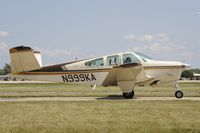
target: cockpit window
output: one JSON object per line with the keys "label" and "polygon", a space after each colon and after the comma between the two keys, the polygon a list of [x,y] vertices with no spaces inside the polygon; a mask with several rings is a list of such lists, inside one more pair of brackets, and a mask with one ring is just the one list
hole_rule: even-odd
{"label": "cockpit window", "polygon": [[123,64],[127,64],[136,63],[140,63],[140,61],[137,57],[132,54],[123,54]]}
{"label": "cockpit window", "polygon": [[91,67],[99,67],[104,65],[103,60],[103,58],[98,58],[100,59],[96,59],[85,63],[86,66]]}
{"label": "cockpit window", "polygon": [[107,59],[107,64],[108,66],[119,65],[120,63],[119,55],[114,55],[116,56],[108,56]]}
{"label": "cockpit window", "polygon": [[136,54],[142,58],[142,60],[146,62],[148,60],[152,60],[152,58],[144,54],[137,52],[135,52]]}

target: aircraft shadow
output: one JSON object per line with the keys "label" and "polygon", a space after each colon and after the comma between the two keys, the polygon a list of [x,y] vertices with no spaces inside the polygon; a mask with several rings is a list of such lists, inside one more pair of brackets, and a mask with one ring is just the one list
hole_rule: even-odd
{"label": "aircraft shadow", "polygon": [[109,95],[105,97],[100,97],[95,99],[98,100],[120,100],[118,99],[123,100],[128,100],[126,99],[121,95]]}

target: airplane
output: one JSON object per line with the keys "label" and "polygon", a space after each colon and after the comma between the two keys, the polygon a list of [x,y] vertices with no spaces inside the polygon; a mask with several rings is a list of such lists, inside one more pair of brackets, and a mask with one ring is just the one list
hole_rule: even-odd
{"label": "airplane", "polygon": [[127,52],[109,55],[90,59],[81,60],[65,63],[55,65],[43,66],[42,64],[41,53],[32,49],[31,47],[23,46],[18,46],[10,49],[9,50],[11,62],[11,67],[12,75],[17,78],[25,79],[30,80],[49,81],[56,82],[73,83],[80,84],[88,84],[93,86],[93,90],[97,86],[117,86],[121,88],[122,92],[124,98],[128,99],[133,98],[134,94],[134,90],[135,86],[145,86],[143,85],[156,86],[170,84],[175,85],[176,90],[175,95],[176,98],[183,98],[183,92],[181,91],[177,81],[179,80],[182,72],[190,67],[190,65],[184,63],[172,61],[158,61],[154,60],[143,54],[138,52]]}

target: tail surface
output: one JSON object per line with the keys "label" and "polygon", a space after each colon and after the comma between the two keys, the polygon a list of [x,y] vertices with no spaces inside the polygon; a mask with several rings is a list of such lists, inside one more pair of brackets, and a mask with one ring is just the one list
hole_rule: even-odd
{"label": "tail surface", "polygon": [[29,47],[23,46],[20,46],[12,48],[9,50],[11,62],[11,69],[12,73],[16,73],[28,71],[39,69],[41,69],[42,65],[41,55],[40,52],[36,51],[35,51]]}

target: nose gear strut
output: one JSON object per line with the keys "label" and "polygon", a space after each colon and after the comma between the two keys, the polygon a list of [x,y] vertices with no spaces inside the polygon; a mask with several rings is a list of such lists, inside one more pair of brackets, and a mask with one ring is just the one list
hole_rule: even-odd
{"label": "nose gear strut", "polygon": [[175,96],[177,98],[182,98],[183,96],[183,92],[181,91],[178,83],[176,83],[175,88],[176,86],[177,91],[176,89]]}

